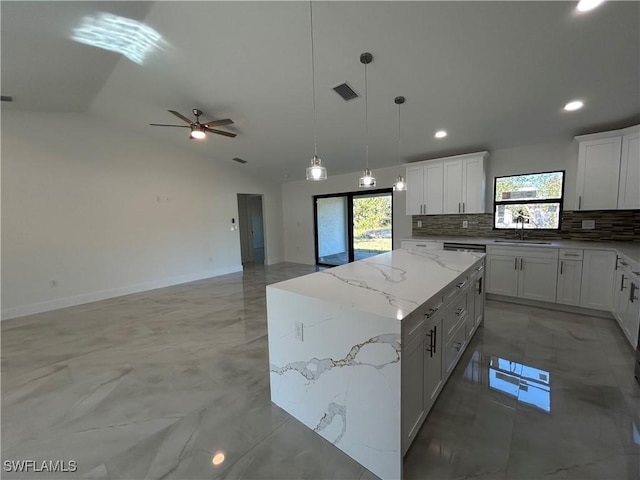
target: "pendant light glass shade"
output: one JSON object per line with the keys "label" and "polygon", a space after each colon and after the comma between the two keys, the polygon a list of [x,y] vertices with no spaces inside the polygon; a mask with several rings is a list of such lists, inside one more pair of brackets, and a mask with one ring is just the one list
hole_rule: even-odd
{"label": "pendant light glass shade", "polygon": [[[398,106],[398,163],[400,167],[400,147],[401,143],[400,130],[400,105],[405,102],[405,97],[399,96],[394,99],[394,101]],[[406,191],[406,184],[405,180],[402,175],[398,175],[395,182],[393,186],[393,191]]]}
{"label": "pendant light glass shade", "polygon": [[396,179],[396,181],[393,186],[394,191],[405,191],[406,189],[406,183],[403,177],[404,176],[399,175]]}
{"label": "pendant light glass shade", "polygon": [[327,179],[327,175],[326,168],[321,165],[321,160],[318,156],[314,156],[311,161],[311,166],[306,169],[306,180],[313,181],[319,181]]}
{"label": "pendant light glass shade", "polygon": [[371,188],[376,186],[376,181],[375,176],[374,178],[370,169],[366,168],[363,173],[363,175],[359,180],[359,187],[362,188]]}
{"label": "pendant light glass shade", "polygon": [[315,79],[314,45],[313,24],[313,0],[310,0],[309,4],[310,18],[311,53],[312,87],[313,116],[314,134],[314,155],[311,161],[311,166],[306,169],[306,180],[311,181],[319,181],[327,179],[327,172],[325,167],[321,165],[321,160],[317,154],[317,131],[316,108]]}

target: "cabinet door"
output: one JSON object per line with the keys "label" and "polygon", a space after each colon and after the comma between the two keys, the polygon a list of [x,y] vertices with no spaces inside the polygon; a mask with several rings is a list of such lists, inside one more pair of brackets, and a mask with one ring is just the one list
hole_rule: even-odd
{"label": "cabinet door", "polygon": [[424,356],[426,345],[425,337],[421,337],[407,346],[407,349],[402,351],[402,380],[401,405],[403,452],[406,450],[417,433],[426,415],[424,409],[424,380],[425,376],[424,369],[425,365]]}
{"label": "cabinet door", "polygon": [[440,316],[434,322],[427,334],[425,342],[424,361],[424,411],[426,415],[433,405],[443,384],[442,357],[442,317]]}
{"label": "cabinet door", "polygon": [[583,256],[583,265],[580,306],[600,310],[612,311],[613,297],[613,293],[614,269],[616,261],[616,256],[614,252],[603,250],[589,250],[585,249]]}
{"label": "cabinet door", "polygon": [[416,166],[406,166],[406,173],[407,188],[406,199],[406,215],[419,215],[423,213],[422,207],[424,203],[423,201],[424,181],[424,169],[422,165]]}
{"label": "cabinet door", "polygon": [[622,150],[620,168],[620,175],[618,199],[618,209],[640,209],[640,132],[623,136],[622,141]]}
{"label": "cabinet door", "polygon": [[615,278],[613,286],[613,307],[614,315],[620,326],[620,327],[624,329],[625,318],[628,310],[629,301],[629,283],[630,279],[628,273],[621,268],[618,268],[615,272]]}
{"label": "cabinet door", "polygon": [[443,214],[443,161],[435,161],[433,162],[429,162],[424,165],[424,192],[423,196],[424,200],[424,214]]}
{"label": "cabinet door", "polygon": [[623,325],[624,330],[634,349],[637,348],[638,336],[640,325],[640,294],[638,290],[639,286],[636,278],[631,277],[629,289],[628,306]]}
{"label": "cabinet door", "polygon": [[484,161],[482,157],[466,159],[463,162],[463,172],[462,179],[463,183],[462,192],[462,213],[485,213],[484,204],[485,206],[485,182]]}
{"label": "cabinet door", "polygon": [[512,256],[492,255],[487,255],[486,260],[487,283],[486,288],[487,293],[509,296],[518,296],[518,280],[517,257]]}
{"label": "cabinet door", "polygon": [[444,205],[443,209],[445,214],[453,214],[462,213],[462,184],[463,164],[463,160],[446,160],[443,165],[444,171]]}
{"label": "cabinet door", "polygon": [[473,287],[474,297],[474,327],[477,327],[482,321],[484,317],[485,296],[484,285],[485,281],[484,276],[477,279]]}
{"label": "cabinet door", "polygon": [[580,142],[579,151],[577,177],[577,189],[576,210],[616,209],[618,201],[618,188],[621,148],[621,136]]}
{"label": "cabinet door", "polygon": [[557,303],[571,305],[580,305],[580,294],[582,274],[582,262],[575,260],[560,260],[558,268],[556,299]]}
{"label": "cabinet door", "polygon": [[520,259],[519,272],[518,292],[520,297],[535,300],[555,303],[556,299],[557,269],[558,263],[556,259],[538,258],[524,257]]}

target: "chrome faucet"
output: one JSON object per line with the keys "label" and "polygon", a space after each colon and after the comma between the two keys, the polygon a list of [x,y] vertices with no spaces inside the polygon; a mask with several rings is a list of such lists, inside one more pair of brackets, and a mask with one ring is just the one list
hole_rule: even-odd
{"label": "chrome faucet", "polygon": [[519,231],[519,237],[520,241],[524,241],[525,237],[525,232],[524,228],[525,220],[529,218],[523,214],[525,213],[521,210],[520,210],[517,217],[516,218],[516,223],[520,223],[521,224],[521,228]]}

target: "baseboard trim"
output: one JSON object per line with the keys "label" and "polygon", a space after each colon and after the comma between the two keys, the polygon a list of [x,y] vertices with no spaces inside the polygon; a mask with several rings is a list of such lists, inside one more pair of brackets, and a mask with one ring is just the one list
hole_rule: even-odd
{"label": "baseboard trim", "polygon": [[103,290],[45,301],[26,305],[2,309],[1,320],[6,320],[25,316],[93,302],[152,290],[210,278],[243,271],[242,264],[193,274],[178,276],[134,285]]}
{"label": "baseboard trim", "polygon": [[601,318],[614,319],[613,315],[610,312],[591,309],[582,307],[532,300],[487,293],[485,297],[489,300],[495,300],[510,303],[530,306],[565,312],[578,314]]}

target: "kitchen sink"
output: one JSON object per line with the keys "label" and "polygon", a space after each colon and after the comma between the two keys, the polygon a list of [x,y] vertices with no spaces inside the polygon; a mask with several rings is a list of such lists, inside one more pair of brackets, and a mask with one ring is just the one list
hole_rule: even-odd
{"label": "kitchen sink", "polygon": [[551,245],[552,242],[539,241],[517,240],[493,240],[493,242],[498,243],[502,243],[523,244],[528,244],[547,245]]}

